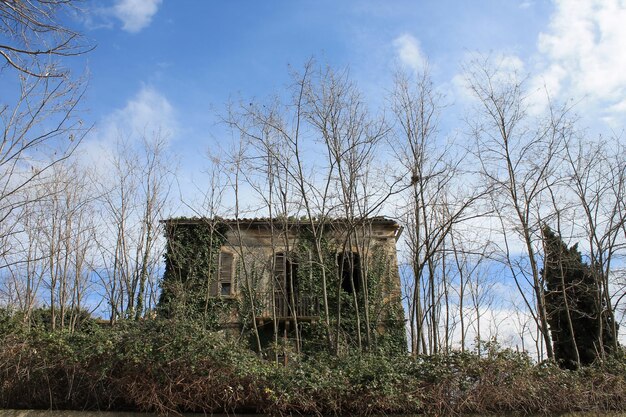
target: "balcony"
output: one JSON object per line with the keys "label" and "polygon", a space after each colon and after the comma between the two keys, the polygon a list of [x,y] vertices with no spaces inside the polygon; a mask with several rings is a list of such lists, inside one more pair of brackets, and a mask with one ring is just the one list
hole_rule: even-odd
{"label": "balcony", "polygon": [[304,294],[294,294],[295,303],[292,307],[292,296],[282,291],[276,291],[260,294],[259,297],[261,312],[257,316],[259,320],[272,320],[275,318],[281,321],[294,320],[294,314],[298,321],[311,321],[316,320],[319,316],[320,306],[318,298],[315,296]]}

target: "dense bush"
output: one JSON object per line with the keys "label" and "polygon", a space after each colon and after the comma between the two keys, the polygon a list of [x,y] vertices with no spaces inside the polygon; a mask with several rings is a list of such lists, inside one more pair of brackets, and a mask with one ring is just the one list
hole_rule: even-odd
{"label": "dense bush", "polygon": [[242,412],[324,414],[424,413],[428,414],[473,413],[555,413],[569,411],[626,411],[626,360],[617,358],[603,364],[576,371],[563,370],[550,363],[536,365],[525,355],[492,346],[485,356],[455,352],[445,355],[419,357],[370,355],[349,355],[339,358],[323,355],[301,358],[283,366],[260,358],[220,333],[207,330],[205,326],[193,322],[169,320],[148,320],[122,323],[114,327],[88,326],[77,332],[49,332],[40,328],[3,334],[0,349],[0,408],[80,409],[153,411],[161,413],[182,412]]}

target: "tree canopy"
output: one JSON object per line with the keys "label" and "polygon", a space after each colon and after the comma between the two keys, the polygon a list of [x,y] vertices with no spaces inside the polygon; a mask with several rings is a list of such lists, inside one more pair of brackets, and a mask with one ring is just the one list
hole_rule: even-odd
{"label": "tree canopy", "polygon": [[546,305],[555,358],[563,367],[574,369],[582,365],[588,365],[594,362],[602,352],[610,352],[614,343],[615,335],[613,334],[609,316],[605,314],[604,298],[601,293],[601,287],[597,281],[595,272],[584,262],[576,244],[568,248],[564,241],[546,225],[542,230],[544,249],[544,267],[542,273],[546,288]]}

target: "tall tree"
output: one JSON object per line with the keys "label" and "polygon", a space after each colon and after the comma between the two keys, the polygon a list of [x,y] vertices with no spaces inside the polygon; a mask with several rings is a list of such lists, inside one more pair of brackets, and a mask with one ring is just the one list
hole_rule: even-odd
{"label": "tall tree", "polygon": [[[614,314],[624,293],[623,286],[618,285],[615,278],[618,267],[625,255],[626,245],[626,149],[620,136],[606,139],[602,138],[592,141],[579,138],[569,141],[564,157],[566,168],[565,172],[567,191],[574,196],[572,203],[577,208],[575,228],[580,228],[580,234],[585,237],[584,244],[591,270],[595,277],[597,288],[596,309],[603,312],[597,318],[600,329],[597,342],[601,355],[604,356],[604,331],[608,332],[614,343],[613,350],[617,348],[617,339],[618,329]],[[603,327],[607,324],[612,325],[608,330]]]}
{"label": "tall tree", "polygon": [[[563,367],[575,369],[582,365],[588,365],[601,356],[601,352],[612,352],[616,336],[612,331],[614,324],[607,321],[613,318],[603,313],[606,304],[599,306],[596,302],[599,297],[600,288],[591,267],[584,263],[576,245],[569,247],[547,225],[542,228],[542,235],[544,247],[544,264],[542,273],[546,287],[546,306],[554,350],[554,357]],[[601,326],[597,317],[602,318],[605,323]],[[602,340],[602,346],[598,346],[598,340]]]}
{"label": "tall tree", "polygon": [[0,62],[5,61],[0,67],[0,88],[3,92],[0,102],[0,255],[6,259],[0,268],[15,262],[13,247],[18,251],[16,256],[20,257],[19,244],[11,241],[20,233],[20,214],[27,212],[22,208],[34,202],[34,198],[48,198],[50,193],[44,195],[29,191],[56,164],[68,158],[87,131],[76,117],[75,110],[83,93],[84,81],[72,75],[67,64],[68,57],[85,53],[90,49],[79,33],[73,30],[65,24],[67,16],[74,6],[71,0],[32,0],[26,1],[0,0]]}
{"label": "tall tree", "polygon": [[[410,184],[405,190],[406,203],[403,215],[406,231],[405,236],[413,277],[409,316],[412,353],[417,354],[425,352],[437,353],[440,348],[440,322],[442,311],[448,320],[447,312],[442,310],[441,303],[449,302],[449,284],[445,266],[447,247],[452,247],[450,240],[455,227],[477,215],[472,210],[475,202],[485,193],[483,186],[469,185],[460,179],[463,172],[462,162],[467,159],[463,152],[455,152],[458,148],[444,140],[439,133],[439,120],[443,98],[435,89],[427,69],[417,74],[396,73],[393,93],[390,98],[391,109],[396,120],[396,133],[393,144],[397,160]],[[449,327],[444,324],[444,345],[448,344]]]}
{"label": "tall tree", "polygon": [[167,153],[167,140],[160,130],[156,130],[150,135],[143,133],[138,143],[120,140],[117,149],[110,161],[110,175],[101,175],[95,180],[98,191],[103,216],[102,227],[98,240],[101,261],[97,269],[110,311],[110,318],[113,323],[118,318],[140,318],[153,307],[156,301],[156,282],[163,249],[161,245],[161,227],[159,220],[165,217],[171,182],[170,173],[176,168],[171,166],[171,157],[166,163]]}
{"label": "tall tree", "polygon": [[553,357],[545,305],[545,297],[539,263],[541,222],[551,214],[545,202],[548,185],[553,181],[566,138],[571,134],[572,124],[568,117],[568,108],[561,108],[551,105],[546,114],[535,116],[528,111],[529,101],[526,80],[506,58],[497,61],[487,58],[474,60],[467,68],[467,84],[476,99],[475,115],[470,122],[476,142],[476,152],[480,165],[480,174],[492,188],[491,203],[502,228],[502,261],[508,268],[541,334],[543,343],[537,348],[539,357],[544,346],[549,359]]}

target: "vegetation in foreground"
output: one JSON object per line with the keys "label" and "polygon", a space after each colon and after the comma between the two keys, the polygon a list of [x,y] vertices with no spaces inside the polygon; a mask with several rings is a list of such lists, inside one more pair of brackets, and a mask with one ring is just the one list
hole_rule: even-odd
{"label": "vegetation in foreground", "polygon": [[74,334],[63,331],[49,332],[42,327],[26,330],[5,316],[0,347],[0,408],[14,408],[151,411],[164,414],[186,412],[254,412],[274,414],[298,413],[307,414],[344,414],[421,413],[432,415],[468,413],[557,413],[571,411],[626,411],[626,360],[617,358],[575,371],[561,369],[552,363],[534,364],[528,356],[488,344],[483,357],[472,353],[453,352],[443,355],[410,357],[402,355],[371,354],[337,357],[320,355],[292,360],[285,366],[261,359],[235,342],[194,322],[159,319],[121,323],[113,327],[102,327],[86,321]]}

